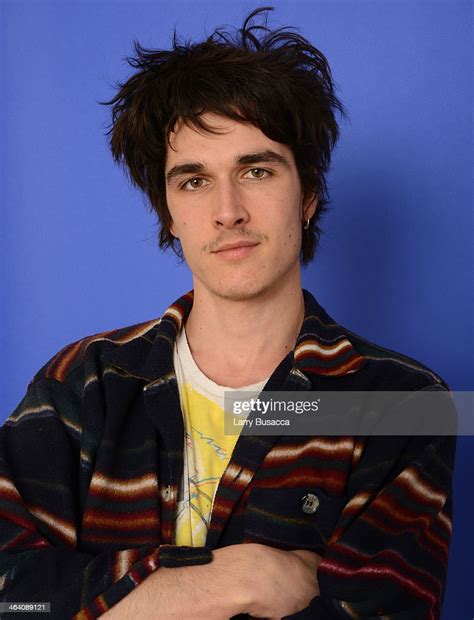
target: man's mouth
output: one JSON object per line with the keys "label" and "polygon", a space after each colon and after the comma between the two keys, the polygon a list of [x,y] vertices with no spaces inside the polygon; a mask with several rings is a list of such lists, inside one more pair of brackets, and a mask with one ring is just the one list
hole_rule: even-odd
{"label": "man's mouth", "polygon": [[230,260],[234,260],[244,258],[252,253],[253,249],[259,244],[259,242],[247,240],[240,240],[242,241],[231,242],[220,245],[217,250],[212,252],[220,258]]}
{"label": "man's mouth", "polygon": [[213,252],[218,252],[230,250],[243,247],[252,247],[258,244],[258,241],[242,240],[241,241],[231,242],[223,244],[216,250]]}

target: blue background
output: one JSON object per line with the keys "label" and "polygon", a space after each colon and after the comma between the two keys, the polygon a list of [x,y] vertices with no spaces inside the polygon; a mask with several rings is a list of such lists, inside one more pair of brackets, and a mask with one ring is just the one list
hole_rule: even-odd
{"label": "blue background", "polygon": [[[316,261],[304,272],[304,284],[337,321],[369,339],[418,359],[440,373],[455,391],[474,389],[473,285],[472,3],[452,1],[274,1],[273,25],[294,25],[327,55],[351,120],[344,124],[329,181],[333,208],[323,223],[325,232]],[[111,160],[104,135],[109,113],[97,103],[112,96],[114,82],[130,74],[122,59],[131,53],[134,37],[147,46],[168,46],[174,25],[181,34],[199,38],[219,24],[241,24],[244,15],[259,4],[249,2],[183,1],[128,2],[3,0],[1,4],[1,145],[2,253],[2,420],[10,413],[36,370],[63,345],[85,335],[153,318],[191,286],[191,276],[172,254],[164,255],[157,250],[155,220],[146,212],[145,201]],[[443,620],[471,619],[474,615],[470,586],[474,583],[473,438],[459,439],[455,478],[455,522]]]}

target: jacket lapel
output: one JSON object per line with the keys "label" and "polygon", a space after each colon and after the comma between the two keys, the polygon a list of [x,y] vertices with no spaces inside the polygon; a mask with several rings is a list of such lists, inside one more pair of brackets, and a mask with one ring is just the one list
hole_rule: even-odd
{"label": "jacket lapel", "polygon": [[143,391],[147,414],[151,418],[159,433],[159,460],[158,464],[161,506],[161,541],[166,544],[173,544],[174,538],[178,493],[184,466],[183,452],[184,440],[184,427],[176,376],[173,364],[173,351],[175,340],[192,306],[193,295],[191,291],[180,298],[167,309],[154,329],[144,337],[149,341],[153,337],[152,346],[147,357],[143,356],[143,342],[130,342],[118,349],[111,360],[112,364],[133,375],[144,380]]}
{"label": "jacket lapel", "polygon": [[[206,541],[206,545],[212,548],[217,546],[226,524],[239,500],[258,470],[263,460],[280,437],[276,435],[246,435],[242,434],[238,439],[230,461],[219,483],[215,496],[210,524]],[[311,389],[311,382],[303,375],[293,368],[293,354],[289,353],[279,365],[265,386],[264,391],[291,391]]]}

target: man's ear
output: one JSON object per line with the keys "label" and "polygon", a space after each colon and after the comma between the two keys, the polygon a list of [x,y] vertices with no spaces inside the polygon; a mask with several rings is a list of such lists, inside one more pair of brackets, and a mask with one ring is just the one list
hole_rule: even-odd
{"label": "man's ear", "polygon": [[169,227],[169,229],[172,235],[177,239],[179,239],[178,235],[176,234],[173,221],[171,220]]}
{"label": "man's ear", "polygon": [[303,198],[302,205],[302,217],[303,221],[305,221],[312,218],[316,211],[318,202],[318,198],[316,192],[311,192],[310,194]]}

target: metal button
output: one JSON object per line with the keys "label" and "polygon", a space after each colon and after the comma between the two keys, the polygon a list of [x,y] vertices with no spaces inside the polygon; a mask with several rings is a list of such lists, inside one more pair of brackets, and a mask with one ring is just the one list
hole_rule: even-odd
{"label": "metal button", "polygon": [[316,512],[318,508],[320,503],[318,498],[315,494],[308,493],[301,498],[301,508],[304,513],[311,514]]}

